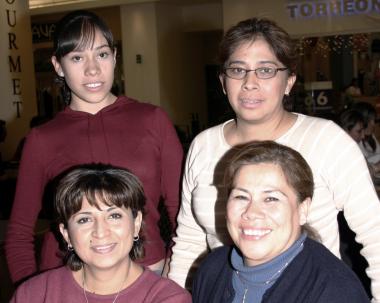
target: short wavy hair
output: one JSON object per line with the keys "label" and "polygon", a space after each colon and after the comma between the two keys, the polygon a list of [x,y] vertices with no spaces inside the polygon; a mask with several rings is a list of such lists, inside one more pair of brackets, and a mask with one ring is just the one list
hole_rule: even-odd
{"label": "short wavy hair", "polygon": [[[100,164],[87,164],[73,167],[63,174],[58,183],[56,192],[54,205],[58,224],[63,224],[67,229],[69,219],[81,209],[83,200],[85,197],[91,206],[100,207],[99,203],[103,203],[110,206],[113,205],[120,207],[130,208],[135,219],[140,211],[144,215],[144,208],[146,200],[142,185],[138,178],[128,170],[123,168],[118,168],[110,165]],[[73,250],[67,250],[65,258],[65,263],[74,271],[81,269],[84,263]],[[140,229],[139,240],[134,242],[130,255],[131,259],[138,259],[144,256],[142,229]]]}

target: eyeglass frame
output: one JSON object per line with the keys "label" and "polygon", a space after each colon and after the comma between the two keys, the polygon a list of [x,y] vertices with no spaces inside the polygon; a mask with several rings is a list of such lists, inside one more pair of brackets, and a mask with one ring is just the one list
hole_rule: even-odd
{"label": "eyeglass frame", "polygon": [[[274,78],[277,75],[278,71],[284,71],[290,69],[286,67],[277,68],[273,68],[275,72],[274,72],[273,76],[272,76],[268,78],[260,78],[257,73],[257,70],[268,68],[269,67],[261,67],[254,69],[252,69],[238,68],[245,71],[245,73],[244,77],[240,78],[235,78],[228,75],[226,71],[228,70],[237,69],[237,67],[227,67],[223,68],[223,74],[224,74],[229,78],[236,80],[243,80],[247,77],[248,73],[253,71],[258,79],[260,79],[265,80]],[[272,68],[271,66],[270,68]]]}

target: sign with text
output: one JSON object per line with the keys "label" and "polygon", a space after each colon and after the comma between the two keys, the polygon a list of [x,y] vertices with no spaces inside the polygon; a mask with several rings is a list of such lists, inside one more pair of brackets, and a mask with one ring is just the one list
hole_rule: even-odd
{"label": "sign with text", "polygon": [[53,41],[53,36],[55,29],[55,24],[53,23],[45,23],[43,24],[32,24],[32,39],[33,43],[39,43],[44,42]]}
{"label": "sign with text", "polygon": [[318,17],[343,16],[357,15],[364,14],[375,13],[380,14],[380,0],[310,0],[308,1],[289,1],[286,5],[286,9],[291,19],[309,18]]}
{"label": "sign with text", "polygon": [[304,100],[305,105],[311,112],[315,112],[319,110],[325,110],[332,109],[332,85],[331,81],[320,81],[314,82],[305,83],[305,88],[307,95]]}

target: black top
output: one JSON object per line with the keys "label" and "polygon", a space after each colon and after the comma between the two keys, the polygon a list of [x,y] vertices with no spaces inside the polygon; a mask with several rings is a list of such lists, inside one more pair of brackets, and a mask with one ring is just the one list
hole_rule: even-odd
{"label": "black top", "polygon": [[[309,238],[307,238],[304,244],[304,248],[284,271],[274,285],[265,292],[262,302],[279,303],[346,303],[350,302],[361,303],[368,303],[370,301],[361,283],[354,273],[342,261],[337,258],[326,248],[321,244]],[[194,303],[201,303],[208,302],[223,303],[232,302],[234,297],[234,291],[232,285],[232,279],[233,269],[230,262],[231,247],[226,246],[214,250],[202,263],[195,277],[192,290],[193,298]]]}

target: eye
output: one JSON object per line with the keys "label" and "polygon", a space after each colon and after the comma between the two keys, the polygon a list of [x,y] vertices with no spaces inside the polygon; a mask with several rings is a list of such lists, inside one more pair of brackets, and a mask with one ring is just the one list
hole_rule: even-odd
{"label": "eye", "polygon": [[77,56],[74,56],[70,59],[75,62],[80,62],[82,59],[82,57],[75,55]]}
{"label": "eye", "polygon": [[235,199],[240,200],[247,200],[249,199],[245,196],[242,195],[238,195],[234,197]]}
{"label": "eye", "polygon": [[240,202],[249,202],[250,200],[250,198],[248,196],[239,194],[232,194],[231,196],[232,200],[234,200]]}
{"label": "eye", "polygon": [[81,217],[83,218],[79,218],[77,221],[78,224],[84,224],[88,222],[90,222],[90,218],[88,217]]}
{"label": "eye", "polygon": [[271,197],[266,197],[264,200],[264,202],[275,202],[279,201],[279,199],[275,197],[273,197],[269,196]]}
{"label": "eye", "polygon": [[100,54],[98,55],[101,59],[105,59],[109,57],[109,53],[107,52],[100,52],[102,53],[98,53]]}
{"label": "eye", "polygon": [[247,74],[246,73],[246,69],[238,67],[234,67],[236,68],[229,68],[230,72],[231,73],[237,75]]}
{"label": "eye", "polygon": [[111,215],[110,213],[110,218],[113,219],[121,219],[122,218],[122,214],[120,213],[112,213]]}
{"label": "eye", "polygon": [[259,67],[261,68],[257,68],[256,71],[257,72],[263,75],[273,74],[275,69],[271,67]]}

